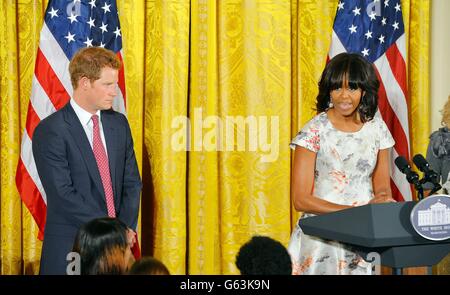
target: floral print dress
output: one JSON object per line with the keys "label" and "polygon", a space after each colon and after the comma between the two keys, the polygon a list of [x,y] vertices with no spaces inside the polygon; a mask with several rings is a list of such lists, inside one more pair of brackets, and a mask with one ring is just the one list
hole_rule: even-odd
{"label": "floral print dress", "polygon": [[[337,204],[357,206],[367,204],[373,196],[372,183],[372,174],[376,164],[379,150],[392,147],[395,143],[386,125],[378,113],[371,121],[364,123],[361,129],[356,132],[345,132],[335,129],[329,120],[325,112],[319,114],[306,124],[293,140],[290,145],[293,150],[297,145],[317,153],[316,161],[314,187],[314,196]],[[291,237],[288,249],[293,261],[293,274],[371,274],[371,264],[365,261],[351,250],[349,246],[333,241],[326,241],[319,238],[304,234],[297,224]],[[301,218],[311,217],[315,215],[304,213]]]}

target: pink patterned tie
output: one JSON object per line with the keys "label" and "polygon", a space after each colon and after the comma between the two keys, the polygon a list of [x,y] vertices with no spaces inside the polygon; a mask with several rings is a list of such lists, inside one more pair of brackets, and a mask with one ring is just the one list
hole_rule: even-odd
{"label": "pink patterned tie", "polygon": [[100,136],[100,132],[98,118],[97,114],[92,116],[93,126],[93,150],[94,154],[100,174],[105,196],[107,207],[109,217],[115,217],[116,215],[115,213],[114,200],[110,172],[108,160],[105,149]]}

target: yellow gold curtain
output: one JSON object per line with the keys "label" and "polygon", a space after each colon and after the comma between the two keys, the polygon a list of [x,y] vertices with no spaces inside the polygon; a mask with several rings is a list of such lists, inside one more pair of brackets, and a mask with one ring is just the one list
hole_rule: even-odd
{"label": "yellow gold curtain", "polygon": [[143,230],[146,240],[153,248],[153,254],[167,265],[171,273],[182,274],[186,272],[187,227],[186,197],[187,153],[183,151],[172,151],[172,142],[169,133],[173,127],[172,123],[179,116],[187,116],[188,104],[189,49],[190,43],[189,37],[190,5],[189,1],[149,1],[146,4],[145,55],[145,103],[144,134],[147,159],[143,166],[150,168],[143,172],[144,188],[142,204],[149,206],[142,209],[144,221]]}
{"label": "yellow gold curtain", "polygon": [[[287,245],[292,225],[298,217],[290,205],[290,175],[291,155],[287,144],[301,126],[312,117],[318,79],[326,60],[337,1],[286,0],[282,1],[206,0],[117,0],[123,34],[127,93],[127,110],[135,144],[135,148],[144,183],[142,198],[142,253],[160,258],[174,274],[236,274],[235,256],[240,246],[255,234],[268,235]],[[2,274],[37,273],[41,246],[33,219],[21,203],[15,187],[15,171],[20,152],[20,141],[25,122],[35,58],[47,0],[7,0],[0,3],[1,189],[1,207],[0,246]],[[425,152],[429,131],[429,77],[428,73],[429,23],[429,1],[403,0],[402,4],[408,43],[408,63],[412,153]],[[227,129],[227,119],[234,120],[235,125]],[[240,139],[244,139],[245,151],[240,150]],[[259,128],[266,125],[268,133]],[[238,120],[244,122],[240,129]]]}
{"label": "yellow gold curtain", "polygon": [[420,153],[425,155],[428,143],[430,132],[430,71],[430,11],[431,1],[409,0],[411,1],[401,1],[404,8],[405,30],[407,34],[408,45],[408,72],[409,84],[410,110],[409,114],[410,118],[411,126],[410,136],[412,153],[414,155]]}
{"label": "yellow gold curtain", "polygon": [[17,47],[17,23],[16,19],[17,7],[13,1],[6,1],[1,4],[1,50],[0,54],[1,60],[1,84],[0,88],[1,110],[1,170],[1,220],[0,232],[2,244],[1,243],[2,272],[13,273],[19,273],[21,270],[21,257],[22,253],[21,238],[21,204],[14,189],[14,161],[17,165],[19,146],[19,102],[18,52]]}

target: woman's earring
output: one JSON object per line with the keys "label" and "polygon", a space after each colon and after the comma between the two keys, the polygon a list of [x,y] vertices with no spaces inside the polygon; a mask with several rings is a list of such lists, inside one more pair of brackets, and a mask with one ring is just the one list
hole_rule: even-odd
{"label": "woman's earring", "polygon": [[333,108],[333,105],[334,107],[332,100],[331,102],[331,98],[328,105],[329,108]]}

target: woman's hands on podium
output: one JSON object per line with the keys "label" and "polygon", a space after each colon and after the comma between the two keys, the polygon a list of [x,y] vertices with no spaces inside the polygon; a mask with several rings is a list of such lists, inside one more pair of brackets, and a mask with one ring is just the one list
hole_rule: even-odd
{"label": "woman's hands on podium", "polygon": [[369,204],[386,203],[392,202],[396,202],[392,197],[391,195],[384,191],[382,191],[377,193],[376,193],[373,198],[369,201]]}

